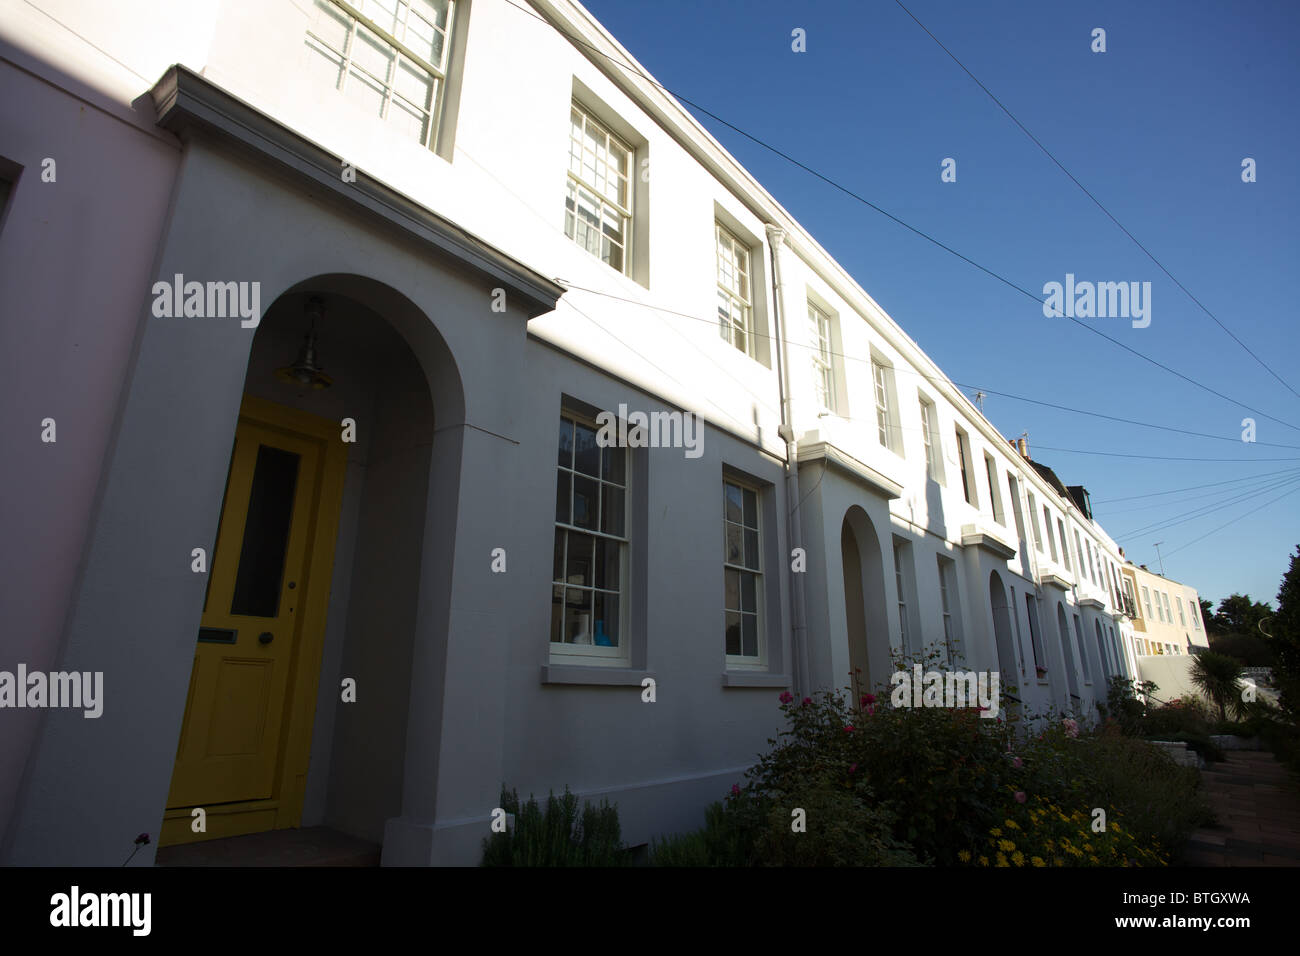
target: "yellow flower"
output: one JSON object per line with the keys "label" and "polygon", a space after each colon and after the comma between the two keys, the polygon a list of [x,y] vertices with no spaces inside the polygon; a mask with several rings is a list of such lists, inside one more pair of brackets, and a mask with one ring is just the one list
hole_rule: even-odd
{"label": "yellow flower", "polygon": [[981,866],[988,866],[989,864],[987,856],[981,855],[978,859],[978,864]]}
{"label": "yellow flower", "polygon": [[1041,857],[1037,856],[1033,856],[1031,859],[1031,865],[1034,867],[1045,867],[1046,865],[1045,861]]}
{"label": "yellow flower", "polygon": [[996,865],[999,867],[1005,867],[1009,866],[1008,862],[1004,854],[998,853],[996,857]]}
{"label": "yellow flower", "polygon": [[1023,867],[1025,863],[1025,859],[1024,854],[1018,850],[1013,853],[1011,859],[1014,864],[1019,867]]}
{"label": "yellow flower", "polygon": [[1100,862],[1098,858],[1095,854],[1090,855],[1090,859],[1094,864],[1098,864]]}
{"label": "yellow flower", "polygon": [[996,837],[1001,837],[1002,833],[1001,828],[994,828],[989,831],[991,836]]}
{"label": "yellow flower", "polygon": [[1019,829],[1018,824],[1013,820],[1008,819],[1004,821],[1004,825],[1010,829]]}
{"label": "yellow flower", "polygon": [[1001,851],[1009,853],[1016,850],[1015,844],[1011,841],[1004,839],[998,841],[998,846]]}
{"label": "yellow flower", "polygon": [[971,853],[967,850],[960,850],[957,855],[959,860],[964,863],[970,862],[971,858]]}

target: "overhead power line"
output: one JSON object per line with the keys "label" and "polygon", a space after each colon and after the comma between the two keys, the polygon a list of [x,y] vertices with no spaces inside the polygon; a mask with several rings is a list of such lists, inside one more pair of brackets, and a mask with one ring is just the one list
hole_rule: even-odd
{"label": "overhead power line", "polygon": [[1166,491],[1104,499],[1093,499],[1093,504],[1095,505],[1119,501],[1123,501],[1174,494],[1180,492],[1241,482],[1245,482],[1277,475],[1287,474],[1294,469],[1284,469],[1279,471],[1263,473],[1259,475],[1236,478],[1213,482]]}
{"label": "overhead power line", "polygon": [[1200,506],[1184,513],[1150,523],[1120,535],[1124,537],[1133,537],[1162,531],[1216,512],[1233,505],[1274,491],[1300,481],[1300,476],[1292,475],[1286,477],[1274,479],[1264,487],[1240,493],[1224,501]]}
{"label": "overhead power line", "polygon": [[[912,368],[899,369],[894,372],[915,375],[932,384],[949,383],[959,388],[978,390],[986,394],[1114,422],[1161,430],[1196,437],[1240,443],[1239,437],[1218,435],[1106,414],[997,390],[987,386],[956,382],[950,379],[941,379]],[[575,284],[563,279],[555,279],[569,290],[583,292],[627,304],[713,326],[717,324],[717,319],[689,314],[642,301]],[[786,341],[785,345],[869,365],[871,359],[833,350],[823,352],[819,347],[797,342]],[[1300,450],[1300,446],[1282,443],[1254,442],[1255,445]],[[775,336],[765,333],[751,333],[758,337],[774,340]]]}
{"label": "overhead power line", "polygon": [[958,66],[1066,176],[1196,305],[1260,365],[1295,396],[1300,399],[1300,394],[1229,328],[1150,252],[1142,242],[1110,212],[1108,208],[1070,172],[1044,144],[1016,117],[988,87],[974,75],[954,53],[899,0],[894,1]]}
{"label": "overhead power line", "polygon": [[[1104,510],[1108,517],[1126,513],[1143,512],[1149,513],[1165,508],[1184,505],[1192,501],[1212,498],[1223,494],[1226,489],[1220,489],[1211,491],[1204,491],[1179,499],[1173,499],[1161,502],[1147,502],[1117,509],[1109,508],[1099,508],[1099,501],[1093,500],[1094,510]],[[1236,479],[1232,482],[1240,490],[1249,487],[1263,487],[1279,479],[1275,478],[1262,479],[1254,476]],[[1300,469],[1289,469],[1280,473],[1284,475],[1300,477]]]}
{"label": "overhead power line", "polygon": [[1166,553],[1163,557],[1167,558],[1180,551],[1228,527],[1274,503],[1300,490],[1300,485],[1240,515],[1228,522]]}
{"label": "overhead power line", "polygon": [[[906,229],[1043,306],[1045,300],[1011,280],[961,253],[920,229],[913,226],[845,186],[670,88],[623,60],[606,53],[592,44],[574,37],[567,37],[570,41],[588,49],[624,70],[643,79],[687,105],[868,207]],[[1254,414],[1299,432],[1300,427],[1229,396],[1133,348],[1072,316],[1065,316],[1068,320],[1150,364],[1198,388]],[[507,4],[554,29],[554,25],[538,14],[510,0],[504,0]]]}

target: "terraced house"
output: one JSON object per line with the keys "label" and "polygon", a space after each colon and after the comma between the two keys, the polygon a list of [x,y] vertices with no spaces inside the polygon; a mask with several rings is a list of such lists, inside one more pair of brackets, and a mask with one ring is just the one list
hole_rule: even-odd
{"label": "terraced house", "polygon": [[[4,450],[0,670],[103,673],[101,716],[39,706],[0,710],[0,858],[11,864],[118,864],[141,830],[165,844],[319,824],[380,844],[385,864],[475,864],[503,781],[523,793],[563,788],[617,802],[629,842],[697,825],[702,807],[735,782],[776,727],[778,693],[887,682],[891,651],[933,649],[955,667],[998,672],[1028,708],[1090,714],[1110,675],[1136,673],[1116,545],[1093,519],[1087,495],[1003,436],[851,277],[578,3],[564,0],[122,0],[111,5],[3,0],[0,21],[0,282],[5,290],[0,353],[14,358],[0,382]],[[667,425],[668,441],[635,442],[640,421]],[[605,414],[621,418],[622,443],[598,439]]]}

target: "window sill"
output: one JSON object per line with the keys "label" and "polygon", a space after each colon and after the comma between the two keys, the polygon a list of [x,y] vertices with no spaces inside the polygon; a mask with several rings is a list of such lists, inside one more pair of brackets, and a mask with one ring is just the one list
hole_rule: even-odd
{"label": "window sill", "polygon": [[722,673],[722,687],[768,688],[779,688],[786,689],[792,684],[789,675],[773,674],[762,671],[745,671],[729,670]]}
{"label": "window sill", "polygon": [[548,663],[541,667],[541,683],[549,684],[603,686],[641,686],[644,679],[648,677],[653,679],[653,673],[644,669],[622,667],[594,666],[560,663]]}

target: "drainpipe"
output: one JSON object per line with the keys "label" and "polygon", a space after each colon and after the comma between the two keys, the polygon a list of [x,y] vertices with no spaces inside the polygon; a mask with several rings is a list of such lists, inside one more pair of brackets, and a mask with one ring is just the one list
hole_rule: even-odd
{"label": "drainpipe", "polygon": [[[787,533],[791,548],[802,547],[801,521],[799,511],[799,490],[797,448],[791,417],[788,355],[783,323],[782,290],[779,251],[786,233],[781,227],[769,224],[766,228],[772,265],[773,311],[781,418],[778,434],[786,441],[785,475],[787,508]],[[809,693],[811,689],[806,637],[807,633],[804,574],[790,570],[792,646],[792,681],[799,697]]]}

